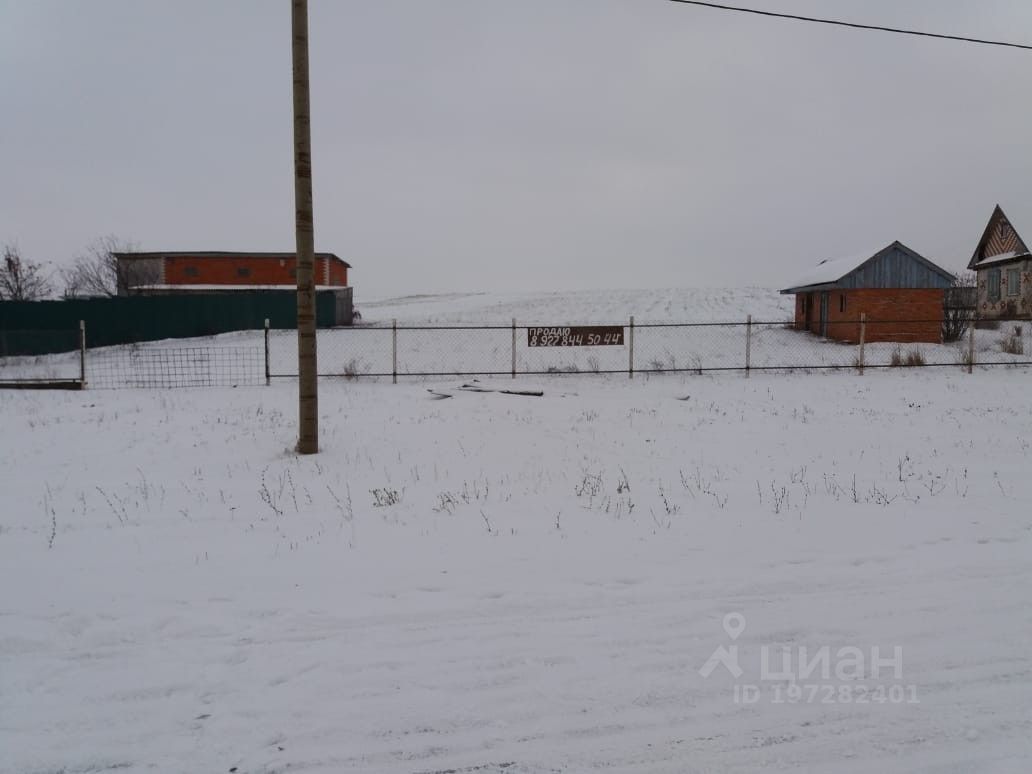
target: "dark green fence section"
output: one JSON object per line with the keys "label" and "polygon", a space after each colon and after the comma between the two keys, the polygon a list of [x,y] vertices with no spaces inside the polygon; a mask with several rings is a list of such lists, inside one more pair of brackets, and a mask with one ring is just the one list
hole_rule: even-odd
{"label": "dark green fence section", "polygon": [[[0,325],[0,357],[38,355],[56,353],[71,352],[79,349],[79,327],[77,322],[74,328],[63,330],[12,330]],[[0,382],[9,376],[4,363],[0,363]]]}
{"label": "dark green fence section", "polygon": [[[49,354],[76,348],[76,340],[69,332],[78,332],[80,319],[86,321],[87,347],[94,347],[175,338],[207,336],[226,332],[264,328],[264,319],[269,319],[271,328],[296,328],[296,294],[292,291],[265,291],[179,295],[164,295],[29,302],[0,301],[0,356]],[[351,323],[341,312],[344,307],[350,316],[350,294],[346,306],[340,302],[341,291],[317,292],[317,325],[322,328]]]}

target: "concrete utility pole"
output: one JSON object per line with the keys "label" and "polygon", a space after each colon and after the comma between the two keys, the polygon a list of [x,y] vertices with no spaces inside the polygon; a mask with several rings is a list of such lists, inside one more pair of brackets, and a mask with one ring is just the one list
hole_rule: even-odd
{"label": "concrete utility pole", "polygon": [[292,0],[292,32],[295,204],[298,354],[299,364],[299,437],[296,450],[301,454],[313,454],[318,452],[317,343],[316,333],[314,271],[314,229],[312,191],[308,39],[308,0]]}

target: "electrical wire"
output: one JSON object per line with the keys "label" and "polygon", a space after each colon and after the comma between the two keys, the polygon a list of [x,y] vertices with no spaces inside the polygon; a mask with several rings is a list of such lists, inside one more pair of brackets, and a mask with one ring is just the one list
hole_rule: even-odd
{"label": "electrical wire", "polygon": [[877,25],[857,23],[792,14],[726,5],[698,0],[668,0],[679,4],[700,6],[722,10],[785,19],[853,28],[864,30],[871,30],[978,44],[1013,48],[1027,50],[1032,50],[1032,45],[982,39],[964,36],[943,34]]}

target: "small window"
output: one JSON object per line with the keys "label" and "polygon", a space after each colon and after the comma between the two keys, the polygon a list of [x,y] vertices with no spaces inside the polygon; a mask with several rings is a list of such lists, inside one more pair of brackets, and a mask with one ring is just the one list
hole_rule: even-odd
{"label": "small window", "polygon": [[845,313],[846,309],[846,296],[843,292],[843,294],[839,294],[839,309],[840,313]]}
{"label": "small window", "polygon": [[1020,269],[1016,268],[1009,268],[1007,271],[1007,296],[1015,296],[1019,295],[1020,289]]}
{"label": "small window", "polygon": [[238,267],[236,271],[238,277],[246,278],[251,276],[251,272],[250,268],[246,267]]}
{"label": "small window", "polygon": [[987,293],[989,301],[999,301],[1001,293],[1001,273],[1000,269],[993,269],[988,272],[987,283]]}
{"label": "small window", "polygon": [[196,266],[186,266],[183,271],[184,276],[191,277],[197,277],[199,273]]}

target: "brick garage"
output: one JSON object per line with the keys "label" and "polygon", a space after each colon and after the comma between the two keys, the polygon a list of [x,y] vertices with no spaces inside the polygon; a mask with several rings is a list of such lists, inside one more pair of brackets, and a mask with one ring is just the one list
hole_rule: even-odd
{"label": "brick garage", "polygon": [[823,261],[782,292],[796,294],[794,328],[850,344],[859,341],[861,315],[866,315],[865,339],[870,342],[941,342],[945,291],[954,282],[954,275],[897,241],[874,253],[851,258]]}
{"label": "brick garage", "polygon": [[[187,289],[199,286],[242,287],[275,287],[296,285],[296,255],[292,253],[258,252],[124,252],[115,254],[119,271],[119,295],[128,295],[143,291]],[[323,288],[347,287],[349,264],[333,253],[315,253],[314,275],[316,286]]]}
{"label": "brick garage", "polygon": [[[853,344],[859,341],[860,315],[865,313],[867,321],[865,333],[865,341],[912,342],[940,342],[943,316],[944,289],[889,289],[848,289],[829,291],[828,310],[825,337]],[[819,294],[824,291],[796,294],[796,329],[822,335],[818,315],[813,315],[806,326],[804,304],[816,305],[820,303]]]}

